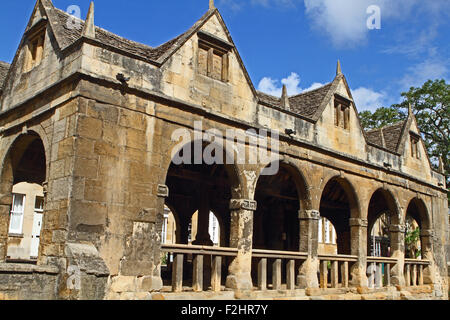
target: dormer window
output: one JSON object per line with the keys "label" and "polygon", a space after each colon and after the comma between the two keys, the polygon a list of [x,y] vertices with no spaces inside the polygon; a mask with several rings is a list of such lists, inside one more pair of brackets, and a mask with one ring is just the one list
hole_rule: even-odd
{"label": "dormer window", "polygon": [[348,130],[350,129],[350,101],[346,99],[339,96],[335,96],[334,107],[334,118],[335,126],[338,127]]}
{"label": "dormer window", "polygon": [[25,72],[31,71],[35,67],[39,65],[42,60],[44,51],[45,33],[45,29],[41,29],[31,34],[28,38],[28,43],[26,56],[26,60],[24,66]]}
{"label": "dormer window", "polygon": [[419,137],[415,135],[411,134],[410,133],[411,141],[411,155],[413,158],[420,159],[419,146]]}
{"label": "dormer window", "polygon": [[198,34],[199,39],[198,48],[198,73],[205,76],[228,83],[229,77],[229,53],[232,47],[231,44],[208,33],[200,31]]}

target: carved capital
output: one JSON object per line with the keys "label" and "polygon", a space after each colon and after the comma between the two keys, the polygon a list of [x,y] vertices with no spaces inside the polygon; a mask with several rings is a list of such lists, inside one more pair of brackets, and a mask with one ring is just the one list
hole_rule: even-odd
{"label": "carved capital", "polygon": [[299,213],[299,219],[302,220],[319,220],[320,218],[320,212],[316,210],[300,210]]}
{"label": "carved capital", "polygon": [[434,231],[430,229],[424,229],[423,231],[422,229],[420,235],[423,237],[433,237],[434,235]]}
{"label": "carved capital", "polygon": [[158,197],[167,198],[169,195],[169,188],[165,185],[160,184],[160,185],[157,186],[157,195]]}
{"label": "carved capital", "polygon": [[257,207],[257,202],[253,200],[243,199],[231,199],[230,202],[230,210],[238,210],[242,209],[252,211],[256,211]]}
{"label": "carved capital", "polygon": [[392,232],[397,232],[404,233],[406,231],[406,227],[405,225],[397,224],[392,224],[391,226],[390,224],[389,231]]}
{"label": "carved capital", "polygon": [[355,218],[350,218],[349,221],[349,225],[352,226],[367,227],[368,225],[368,221],[367,219]]}

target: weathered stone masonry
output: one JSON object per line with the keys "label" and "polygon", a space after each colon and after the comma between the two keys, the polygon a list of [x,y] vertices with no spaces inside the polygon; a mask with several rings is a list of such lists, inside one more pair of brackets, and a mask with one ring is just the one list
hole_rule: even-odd
{"label": "weathered stone masonry", "polygon": [[[187,32],[157,48],[153,48],[127,40],[94,26],[94,11],[92,5],[87,19],[74,28],[67,28],[68,15],[53,6],[50,0],[38,0],[12,65],[0,63],[0,162],[0,299],[132,299],[169,298],[161,264],[161,252],[168,249],[161,245],[164,204],[177,215],[180,250],[186,250],[188,221],[196,210],[201,216],[211,210],[219,215],[223,234],[222,253],[209,249],[204,220],[196,243],[212,253],[212,259],[193,249],[193,265],[187,261],[188,254],[177,254],[173,268],[184,267],[184,277],[191,267],[197,271],[193,285],[194,291],[208,290],[209,284],[219,292],[225,287],[234,290],[236,297],[253,297],[251,291],[259,292],[256,279],[267,271],[269,261],[276,260],[269,272],[273,288],[286,279],[286,291],[299,296],[327,294],[325,272],[332,272],[331,281],[333,289],[342,283],[341,294],[370,294],[366,267],[369,262],[367,240],[370,228],[381,212],[389,212],[391,219],[391,286],[386,287],[387,297],[394,299],[407,295],[425,293],[427,298],[447,298],[448,287],[446,250],[448,229],[448,206],[444,175],[431,169],[423,142],[419,142],[420,158],[411,157],[409,136],[419,134],[413,113],[405,122],[378,131],[366,132],[361,128],[352,96],[340,67],[332,82],[319,89],[295,96],[272,97],[256,91],[220,14],[214,6]],[[281,171],[270,179],[260,175],[269,163],[210,166],[175,166],[170,155],[180,144],[171,138],[175,129],[186,128],[193,138],[195,121],[202,121],[203,130],[252,129],[272,129],[280,132]],[[45,209],[37,265],[12,263],[7,260],[8,230],[13,186],[21,169],[21,159],[34,141],[41,141],[46,164],[45,179],[33,178],[45,187]],[[421,227],[422,259],[428,263],[423,267],[405,259],[404,228],[406,215],[412,215]],[[317,223],[321,215],[332,221],[338,233],[338,257],[319,257]],[[25,66],[30,60],[30,36],[45,32],[41,59],[29,72]],[[415,290],[405,272],[419,272],[424,286]],[[253,144],[243,140],[236,142],[248,153],[258,151]],[[181,278],[172,291],[183,291],[186,285]],[[332,261],[332,271],[322,269],[323,261]],[[36,168],[27,168],[31,178],[39,176]],[[336,123],[336,111],[343,107],[341,120]],[[336,276],[338,268],[347,276]],[[210,274],[219,275],[209,283]],[[183,275],[180,269],[172,277]]]}

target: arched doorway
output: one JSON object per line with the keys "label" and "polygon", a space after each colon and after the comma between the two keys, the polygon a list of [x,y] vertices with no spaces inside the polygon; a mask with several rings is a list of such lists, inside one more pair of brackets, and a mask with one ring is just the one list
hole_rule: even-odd
{"label": "arched doorway", "polygon": [[379,189],[374,192],[369,203],[368,212],[368,242],[367,240],[368,248],[368,256],[383,257],[391,257],[396,248],[392,246],[395,245],[395,239],[391,239],[391,233],[390,231],[391,225],[399,225],[399,218],[398,209],[394,198],[391,193],[383,189]]}
{"label": "arched doorway", "polygon": [[[253,230],[253,248],[258,249],[280,251],[289,251],[300,252],[300,226],[299,211],[309,209],[308,204],[309,195],[305,180],[300,172],[297,168],[290,164],[281,162],[278,171],[275,175],[260,175],[256,186],[254,199],[257,201],[257,209],[254,213],[253,219],[254,223]],[[259,258],[252,259],[252,275],[253,283],[257,283]],[[286,260],[281,260],[281,279],[282,283],[286,283]],[[273,284],[272,274],[273,270],[270,266],[267,270],[267,283],[269,287]],[[301,264],[299,260],[295,262],[294,270],[298,270]],[[275,260],[269,259],[266,264],[271,265]]]}
{"label": "arched doorway", "polygon": [[425,235],[430,229],[431,224],[428,217],[427,209],[423,201],[418,198],[413,198],[409,204],[406,212],[405,223],[405,258],[410,259],[430,259],[429,255],[431,252],[431,242],[430,235]]}
{"label": "arched doorway", "polygon": [[6,192],[2,206],[2,210],[8,209],[8,222],[5,224],[6,230],[3,231],[8,235],[7,239],[5,256],[7,261],[18,262],[28,262],[37,260],[39,253],[39,245],[43,221],[44,205],[44,194],[43,185],[46,180],[46,159],[44,146],[39,136],[33,132],[20,135],[14,142],[10,148],[3,163],[1,182],[1,189]]}
{"label": "arched doorway", "polygon": [[[175,156],[168,169],[166,179],[166,184],[169,189],[169,196],[166,200],[166,205],[176,214],[178,222],[177,227],[177,244],[204,246],[216,246],[229,247],[230,241],[230,226],[231,222],[230,205],[232,197],[238,197],[239,181],[236,168],[234,164],[225,163],[229,158],[222,147],[211,148],[214,143],[209,145],[193,141],[182,147]],[[192,280],[193,260],[193,254],[187,254],[183,261],[183,281],[188,287]],[[205,289],[210,285],[212,265],[211,256],[204,256],[202,264],[204,273],[203,282]],[[226,276],[226,266],[230,263],[232,258],[224,257],[222,261],[222,283]],[[205,162],[203,156],[207,152],[216,159],[224,161]],[[168,281],[170,277],[170,275],[162,280]]]}
{"label": "arched doorway", "polygon": [[322,193],[320,204],[320,215],[330,221],[336,230],[337,254],[350,255],[351,253],[350,218],[357,217],[357,203],[353,188],[347,180],[339,177],[335,177],[328,181]]}

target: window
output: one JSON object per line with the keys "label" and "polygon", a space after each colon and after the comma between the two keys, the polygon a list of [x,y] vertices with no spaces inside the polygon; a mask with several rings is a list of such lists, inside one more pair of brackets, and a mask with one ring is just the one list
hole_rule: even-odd
{"label": "window", "polygon": [[419,142],[419,137],[411,135],[411,156],[414,158],[420,159],[419,146],[418,148]]}
{"label": "window", "polygon": [[37,196],[35,200],[35,212],[39,213],[43,213],[44,209],[44,198],[42,197]]}
{"label": "window", "polygon": [[23,219],[24,215],[25,199],[25,195],[19,194],[13,194],[13,200],[10,221],[9,233],[12,234],[22,234]]}
{"label": "window", "polygon": [[323,218],[321,218],[320,220],[319,218],[318,235],[318,241],[319,243],[323,243]]}
{"label": "window", "polygon": [[334,113],[335,117],[335,126],[343,128],[347,130],[350,128],[350,101],[347,100],[343,98],[337,97],[335,97]]}
{"label": "window", "polygon": [[330,238],[330,224],[328,220],[326,220],[325,223],[325,242],[326,244],[330,244],[331,243]]}
{"label": "window", "polygon": [[232,46],[232,45],[205,32],[198,32],[199,39],[198,62],[198,73],[224,82],[228,82],[229,66],[229,52]]}
{"label": "window", "polygon": [[26,62],[24,66],[25,68],[25,72],[31,71],[35,67],[42,61],[44,49],[45,35],[45,29],[34,33],[33,35],[29,37],[28,46],[28,50],[27,55]]}

